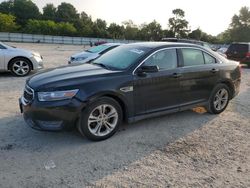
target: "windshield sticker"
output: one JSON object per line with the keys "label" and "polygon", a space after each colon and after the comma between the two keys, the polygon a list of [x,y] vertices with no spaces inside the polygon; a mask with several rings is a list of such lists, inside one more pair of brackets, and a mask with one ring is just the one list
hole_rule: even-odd
{"label": "windshield sticker", "polygon": [[143,50],[135,49],[131,49],[130,51],[134,53],[141,54],[145,52]]}

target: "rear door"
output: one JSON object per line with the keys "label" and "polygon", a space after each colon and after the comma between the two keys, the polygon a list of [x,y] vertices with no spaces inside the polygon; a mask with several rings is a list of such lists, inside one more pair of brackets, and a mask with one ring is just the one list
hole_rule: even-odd
{"label": "rear door", "polygon": [[155,53],[148,57],[148,59],[140,66],[155,66],[155,65],[159,67],[159,71],[152,73],[146,73],[143,75],[138,74],[137,75],[135,71],[134,80],[134,99],[135,109],[136,115],[153,112],[165,110],[169,110],[169,109],[178,111],[180,95],[180,88],[178,75],[180,71],[177,64],[177,53],[176,49],[164,49]]}
{"label": "rear door", "polygon": [[236,61],[240,61],[244,59],[245,58],[248,51],[248,44],[231,44],[226,53],[228,59],[234,60]]}
{"label": "rear door", "polygon": [[217,62],[215,58],[209,54],[198,49],[188,48],[182,48],[184,49],[179,49],[179,51],[182,63],[180,82],[181,92],[181,106],[191,105],[197,103],[201,103],[207,101],[210,95],[212,90],[216,83],[219,77],[219,70]]}

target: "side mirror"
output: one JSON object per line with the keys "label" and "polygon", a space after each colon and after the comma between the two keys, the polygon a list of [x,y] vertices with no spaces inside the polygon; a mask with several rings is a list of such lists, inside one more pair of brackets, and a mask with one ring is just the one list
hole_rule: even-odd
{"label": "side mirror", "polygon": [[137,73],[141,74],[146,73],[154,73],[159,71],[159,67],[155,65],[153,66],[144,66],[146,65],[142,66],[137,70]]}

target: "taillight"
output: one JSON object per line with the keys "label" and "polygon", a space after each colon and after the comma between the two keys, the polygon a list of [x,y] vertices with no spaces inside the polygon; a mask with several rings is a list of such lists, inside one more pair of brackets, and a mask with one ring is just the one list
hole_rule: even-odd
{"label": "taillight", "polygon": [[246,54],[247,55],[245,56],[250,58],[250,52],[247,52]]}
{"label": "taillight", "polygon": [[240,73],[242,73],[242,65],[240,63],[239,66]]}

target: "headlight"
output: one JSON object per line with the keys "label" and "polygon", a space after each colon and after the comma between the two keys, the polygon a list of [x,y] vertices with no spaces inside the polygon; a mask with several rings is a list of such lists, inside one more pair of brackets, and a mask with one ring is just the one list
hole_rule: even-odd
{"label": "headlight", "polygon": [[34,52],[33,51],[32,56],[38,57],[42,57],[41,56],[39,53]]}
{"label": "headlight", "polygon": [[80,89],[77,89],[73,90],[61,91],[45,92],[38,92],[38,100],[41,101],[53,101],[69,99],[73,98],[77,93],[79,90]]}
{"label": "headlight", "polygon": [[73,60],[75,61],[81,61],[86,59],[88,57],[78,57]]}

